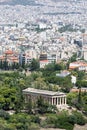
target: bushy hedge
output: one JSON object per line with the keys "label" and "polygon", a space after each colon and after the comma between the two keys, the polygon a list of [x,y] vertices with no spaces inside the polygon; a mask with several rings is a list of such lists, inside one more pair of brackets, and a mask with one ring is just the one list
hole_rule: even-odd
{"label": "bushy hedge", "polygon": [[51,114],[47,115],[46,121],[45,119],[42,123],[41,121],[41,127],[47,128],[51,127],[52,129],[52,127],[56,128],[60,128],[68,130],[73,130],[74,126],[74,124],[84,125],[86,122],[86,121],[81,113],[76,111],[72,111],[74,112],[70,115],[69,114],[67,111],[63,111],[61,112],[57,113],[59,114]]}

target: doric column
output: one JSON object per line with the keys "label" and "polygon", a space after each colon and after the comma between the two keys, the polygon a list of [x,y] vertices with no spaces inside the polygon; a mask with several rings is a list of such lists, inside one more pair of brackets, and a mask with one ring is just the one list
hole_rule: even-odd
{"label": "doric column", "polygon": [[56,98],[54,98],[54,105],[56,105]]}
{"label": "doric column", "polygon": [[61,99],[61,104],[63,104],[62,100],[62,96]]}
{"label": "doric column", "polygon": [[61,105],[62,103],[62,96],[61,98]]}
{"label": "doric column", "polygon": [[52,100],[53,99],[49,98],[49,104],[52,104]]}
{"label": "doric column", "polygon": [[52,99],[52,106],[53,104],[53,97]]}

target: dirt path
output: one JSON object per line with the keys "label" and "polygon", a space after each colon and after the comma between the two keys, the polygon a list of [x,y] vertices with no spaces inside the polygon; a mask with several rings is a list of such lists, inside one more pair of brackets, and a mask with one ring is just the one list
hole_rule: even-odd
{"label": "dirt path", "polygon": [[[83,126],[80,126],[76,124],[77,125],[75,125],[73,130],[87,130],[87,124]],[[65,129],[53,128],[42,128],[39,130],[63,130]]]}
{"label": "dirt path", "polygon": [[39,130],[66,130],[64,129],[60,129],[56,128],[58,129],[54,128],[42,128]]}
{"label": "dirt path", "polygon": [[75,125],[74,130],[87,130],[87,124],[83,126]]}

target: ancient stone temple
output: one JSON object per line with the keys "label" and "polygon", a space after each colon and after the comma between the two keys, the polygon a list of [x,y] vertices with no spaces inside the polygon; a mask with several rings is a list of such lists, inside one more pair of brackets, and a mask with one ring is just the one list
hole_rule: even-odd
{"label": "ancient stone temple", "polygon": [[48,102],[50,104],[58,106],[56,107],[58,108],[62,108],[66,107],[66,94],[62,92],[56,91],[58,92],[43,90],[31,88],[26,88],[28,89],[23,90],[23,94],[25,98],[25,102],[28,102],[30,98],[31,98],[33,102],[37,102],[36,101],[40,96],[43,97],[44,101]]}

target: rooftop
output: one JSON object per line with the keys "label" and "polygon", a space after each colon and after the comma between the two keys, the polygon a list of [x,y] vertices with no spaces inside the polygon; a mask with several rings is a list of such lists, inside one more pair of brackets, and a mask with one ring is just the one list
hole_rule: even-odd
{"label": "rooftop", "polygon": [[45,90],[36,89],[32,88],[28,88],[22,91],[25,93],[33,93],[45,95],[52,96],[65,95],[64,93],[57,91],[57,92]]}
{"label": "rooftop", "polygon": [[13,54],[13,51],[11,50],[6,50],[5,54],[10,55],[8,54]]}

